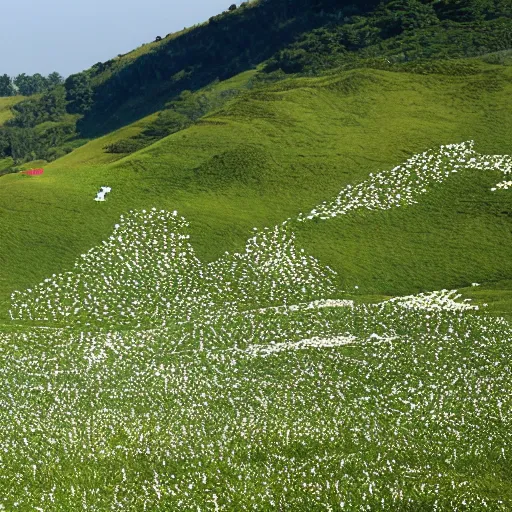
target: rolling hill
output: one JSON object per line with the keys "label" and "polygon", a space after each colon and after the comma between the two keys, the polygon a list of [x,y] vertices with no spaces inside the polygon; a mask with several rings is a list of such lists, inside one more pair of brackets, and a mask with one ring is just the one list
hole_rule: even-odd
{"label": "rolling hill", "polygon": [[[443,144],[472,140],[482,154],[511,154],[511,67],[488,64],[478,59],[467,62],[472,74],[448,75],[449,62],[441,73],[408,73],[364,68],[330,73],[323,77],[290,79],[243,90],[240,95],[186,129],[165,138],[147,148],[127,156],[105,153],[103,147],[113,140],[139,133],[148,119],[91,142],[47,166],[43,177],[34,178],[16,175],[2,177],[2,288],[4,302],[11,292],[71,266],[75,256],[97,243],[109,232],[117,217],[128,209],[158,207],[180,211],[190,222],[193,243],[201,259],[211,260],[226,252],[242,248],[253,227],[270,226],[333,197],[345,186],[364,180],[371,173],[391,168],[412,155]],[[396,212],[330,221],[327,226],[298,227],[298,235],[307,250],[338,270],[345,286],[358,285],[364,295],[390,295],[450,287],[468,287],[473,281],[493,285],[511,278],[507,255],[510,248],[510,194],[494,195],[490,190],[499,177],[492,174],[458,178],[425,199],[426,203]],[[92,199],[103,184],[114,188],[106,204],[96,204]]]}
{"label": "rolling hill", "polygon": [[[510,366],[512,327],[512,38],[510,3],[498,0],[364,2],[264,0],[250,3],[77,74],[45,97],[61,99],[59,116],[25,127],[15,106],[24,98],[0,98],[0,175],[0,241],[0,510],[298,510],[507,511],[512,507],[512,383]],[[14,135],[28,152],[26,157],[12,157]],[[29,176],[15,171],[44,166],[43,175]],[[27,108],[39,113],[40,98],[32,98]]]}

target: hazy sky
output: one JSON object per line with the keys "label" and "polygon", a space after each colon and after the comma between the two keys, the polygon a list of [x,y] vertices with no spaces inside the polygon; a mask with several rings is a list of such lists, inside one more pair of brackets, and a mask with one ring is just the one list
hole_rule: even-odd
{"label": "hazy sky", "polygon": [[235,0],[13,0],[2,2],[1,14],[2,24],[0,31],[0,74],[16,75],[22,72],[29,74],[39,73],[46,75],[53,71],[58,71],[64,76],[81,71],[100,61],[105,61],[121,53],[126,53],[144,43],[153,41],[156,36],[162,36],[206,20],[213,15],[227,9]]}

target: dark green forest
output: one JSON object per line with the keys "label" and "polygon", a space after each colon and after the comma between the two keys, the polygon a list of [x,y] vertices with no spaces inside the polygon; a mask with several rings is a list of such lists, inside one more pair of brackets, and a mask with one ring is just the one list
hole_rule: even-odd
{"label": "dark green forest", "polygon": [[409,69],[411,63],[476,56],[512,48],[512,2],[508,0],[369,0],[358,2],[347,0],[261,0],[232,7],[203,24],[175,36],[170,34],[150,51],[132,59],[117,58],[95,64],[90,69],[63,79],[57,72],[47,76],[22,74],[12,79],[6,75],[0,76],[0,96],[23,95],[29,97],[13,107],[14,117],[0,128],[0,158],[12,157],[14,165],[37,159],[52,160],[69,152],[84,139],[97,137],[157,111],[162,111],[156,119],[140,136],[104,148],[107,152],[130,153],[191,124],[219,104],[206,96],[191,97],[190,93],[263,64],[260,80],[277,80],[291,73],[313,75],[330,68],[342,67],[375,66]]}
{"label": "dark green forest", "polygon": [[63,78],[58,72],[54,72],[46,77],[38,73],[33,75],[29,75],[22,73],[14,77],[10,77],[6,74],[0,75],[0,97],[8,97],[17,95],[30,96],[45,92],[50,90],[63,83]]}

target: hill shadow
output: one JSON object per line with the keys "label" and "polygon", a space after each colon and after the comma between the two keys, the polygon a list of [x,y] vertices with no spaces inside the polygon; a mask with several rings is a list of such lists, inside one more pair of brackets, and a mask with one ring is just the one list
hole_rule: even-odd
{"label": "hill shadow", "polygon": [[302,0],[291,2],[287,0],[262,1],[253,6],[246,5],[234,10],[213,17],[206,23],[169,40],[152,51],[133,60],[96,87],[93,107],[80,122],[78,127],[82,137],[91,138],[103,135],[162,109],[167,101],[174,98],[184,90],[196,91],[216,80],[224,80],[255,67],[295,40],[303,33],[326,24],[332,19],[329,13],[346,9],[361,12],[374,6],[376,0],[369,0],[356,7],[349,0],[333,1],[327,0]]}

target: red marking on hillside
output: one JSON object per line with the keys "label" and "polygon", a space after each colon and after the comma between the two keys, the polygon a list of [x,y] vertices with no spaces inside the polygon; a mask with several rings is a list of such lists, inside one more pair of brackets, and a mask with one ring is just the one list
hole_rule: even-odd
{"label": "red marking on hillside", "polygon": [[29,176],[39,175],[43,174],[44,170],[41,168],[39,169],[33,169],[25,171],[23,171],[19,174],[31,175]]}

